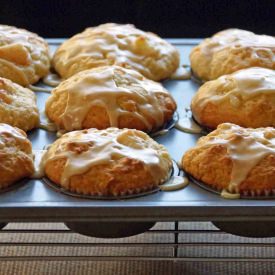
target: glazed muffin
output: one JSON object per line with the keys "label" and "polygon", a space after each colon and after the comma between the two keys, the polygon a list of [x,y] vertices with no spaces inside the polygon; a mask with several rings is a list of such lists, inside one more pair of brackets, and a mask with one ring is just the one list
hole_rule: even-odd
{"label": "glazed muffin", "polygon": [[212,80],[217,78],[222,75],[229,74],[241,69],[252,67],[262,67],[271,69],[275,69],[275,38],[270,36],[262,35],[257,35],[248,31],[236,29],[229,29],[219,32],[212,37],[206,39],[192,50],[190,56],[191,67],[194,74],[203,81]]}
{"label": "glazed muffin", "polygon": [[179,65],[179,54],[175,47],[170,44],[153,33],[142,31],[129,24],[124,25],[109,23],[94,27],[88,28],[83,32],[76,35],[63,43],[57,50],[53,58],[53,63],[55,70],[59,73],[62,78],[67,78],[81,71],[101,66],[116,65],[133,69],[139,72],[148,78],[157,81],[167,78],[176,70]]}
{"label": "glazed muffin", "polygon": [[31,176],[34,172],[33,158],[32,151],[32,147],[31,143],[27,138],[26,133],[20,129],[11,126],[0,122],[0,187],[1,189],[13,184],[22,179]]}
{"label": "glazed muffin", "polygon": [[31,130],[39,125],[39,113],[38,109],[36,105],[36,95],[32,91],[17,84],[9,80],[0,77],[0,123],[6,123],[19,128],[25,131]]}
{"label": "glazed muffin", "polygon": [[42,77],[46,75],[49,71],[50,63],[49,50],[46,41],[37,35],[26,30],[6,25],[0,25],[0,77],[7,78],[21,85],[25,86],[37,82]]}
{"label": "glazed muffin", "polygon": [[109,128],[104,130],[91,129],[71,132],[64,135],[59,139],[53,143],[46,153],[43,158],[43,165],[45,174],[51,181],[65,189],[79,194],[94,195],[116,196],[143,192],[154,188],[168,179],[172,163],[169,155],[164,146],[157,143],[146,134],[140,131],[132,129]]}
{"label": "glazed muffin", "polygon": [[215,189],[220,191],[225,190],[234,193],[238,193],[246,195],[268,195],[275,192],[275,129],[271,127],[253,129],[251,128],[243,128],[234,124],[225,123],[218,126],[216,130],[206,136],[199,139],[197,145],[186,152],[182,159],[182,165],[184,170],[196,179]]}
{"label": "glazed muffin", "polygon": [[57,87],[52,92],[46,103],[46,115],[61,129],[68,131],[90,128],[104,129],[109,127],[128,128],[132,128],[144,131],[150,132],[160,128],[171,119],[176,108],[176,104],[173,98],[161,84],[147,79],[136,71],[127,69],[117,66],[109,66],[84,71],[79,73],[64,81]]}
{"label": "glazed muffin", "polygon": [[250,127],[254,128],[272,126],[270,127],[275,127],[275,71],[273,70],[256,67],[241,70],[229,75],[222,76],[215,80],[210,81],[202,85],[192,100],[191,107],[193,116],[198,123],[209,128],[214,129],[220,124],[226,122],[230,122],[245,127]]}

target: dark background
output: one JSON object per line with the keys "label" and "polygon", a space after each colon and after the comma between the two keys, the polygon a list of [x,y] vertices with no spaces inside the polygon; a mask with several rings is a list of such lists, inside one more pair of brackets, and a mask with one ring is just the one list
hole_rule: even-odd
{"label": "dark background", "polygon": [[206,37],[220,30],[231,27],[236,27],[253,31],[257,33],[263,33],[271,35],[275,35],[275,0],[233,0],[229,1],[221,0],[212,1],[202,0],[195,1],[163,0],[158,1],[154,0],[111,1],[105,0],[90,1],[86,0],[51,0],[47,1],[39,0],[23,0],[19,1],[11,0],[0,0],[0,23],[13,25],[31,30],[45,37],[69,37],[76,33],[81,31],[88,26],[94,26],[104,22],[131,23],[144,30],[149,30],[157,33],[163,37]]}

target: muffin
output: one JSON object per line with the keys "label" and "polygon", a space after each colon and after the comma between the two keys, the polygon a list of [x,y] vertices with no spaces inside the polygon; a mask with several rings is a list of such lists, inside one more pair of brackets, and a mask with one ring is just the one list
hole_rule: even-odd
{"label": "muffin", "polygon": [[142,31],[129,24],[124,25],[109,23],[94,27],[88,28],[83,32],[76,35],[63,43],[57,50],[53,58],[53,63],[55,70],[59,73],[62,78],[67,78],[81,71],[101,66],[116,65],[133,69],[139,72],[148,78],[157,81],[167,78],[176,70],[179,65],[179,54],[175,47],[170,44],[153,33]]}
{"label": "muffin", "polygon": [[197,180],[202,182],[212,188],[220,191],[225,190],[231,193],[236,193],[253,196],[258,195],[264,195],[274,194],[275,190],[275,129],[271,127],[252,129],[254,128],[243,128],[237,125],[228,123],[225,123],[218,126],[216,130],[206,136],[199,139],[197,145],[186,152],[182,159],[182,166],[185,171]]}
{"label": "muffin", "polygon": [[52,144],[43,157],[43,165],[46,177],[59,186],[74,193],[89,195],[93,195],[116,196],[143,192],[154,188],[168,179],[172,164],[170,157],[164,146],[157,143],[146,134],[140,131],[132,129],[109,128],[104,130],[91,129],[71,132],[64,135]]}
{"label": "muffin", "polygon": [[33,33],[23,29],[5,25],[0,25],[0,77],[7,78],[23,86],[35,83],[42,77],[48,74],[50,65],[49,49],[45,40]]}
{"label": "muffin", "polygon": [[9,80],[0,77],[0,123],[6,123],[19,128],[25,131],[31,130],[39,125],[39,112],[36,103],[36,95],[32,91],[17,84]]}
{"label": "muffin", "polygon": [[11,126],[0,122],[0,187],[1,189],[9,186],[26,177],[31,176],[34,172],[33,158],[32,151],[32,147],[31,143],[27,138],[26,133],[20,129]]}
{"label": "muffin", "polygon": [[116,66],[108,66],[87,70],[79,73],[64,81],[57,87],[52,92],[46,103],[46,115],[57,125],[59,129],[69,131],[90,128],[104,129],[109,127],[128,128],[132,128],[148,132],[161,128],[165,123],[171,119],[176,108],[176,104],[173,98],[161,84],[147,79],[136,71]]}
{"label": "muffin", "polygon": [[255,128],[272,126],[270,127],[275,127],[275,71],[273,70],[256,67],[241,70],[229,75],[222,76],[215,80],[210,81],[202,85],[192,100],[191,107],[193,116],[198,123],[208,128],[215,129],[220,123],[229,122],[245,127],[250,127]]}
{"label": "muffin", "polygon": [[252,67],[262,67],[271,69],[275,69],[275,38],[270,36],[262,35],[257,35],[248,31],[236,29],[229,29],[219,32],[212,37],[206,39],[192,50],[190,56],[191,67],[194,74],[200,79],[204,81],[215,79],[222,75],[229,74],[241,69]]}

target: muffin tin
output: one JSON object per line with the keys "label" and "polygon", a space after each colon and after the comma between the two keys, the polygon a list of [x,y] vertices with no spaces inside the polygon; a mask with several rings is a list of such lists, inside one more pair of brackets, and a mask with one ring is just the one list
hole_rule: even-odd
{"label": "muffin tin", "polygon": [[[261,231],[265,226],[274,228],[275,214],[275,200],[249,200],[245,199],[233,200],[227,200],[202,188],[192,182],[185,189],[169,192],[159,191],[148,195],[129,199],[113,200],[98,200],[69,196],[51,188],[41,180],[30,179],[27,183],[18,186],[9,191],[0,194],[0,222],[40,222],[44,221],[53,222],[64,222],[75,231],[89,235],[88,230],[84,230],[89,222],[91,229],[94,221],[99,227],[91,235],[100,235],[100,227],[110,230],[110,234],[101,235],[107,237],[116,236],[127,236],[139,233],[149,228],[157,221],[215,221],[218,226],[227,231],[242,235],[240,223],[235,224],[236,221],[244,223],[250,220],[250,228],[259,225]],[[159,142],[165,145],[174,160],[180,160],[184,152],[195,144],[200,135],[185,133],[173,128],[166,135],[153,137]],[[189,107],[192,96],[200,86],[192,80],[168,80],[163,83],[176,100],[178,105],[178,112],[180,117],[184,115],[185,108]],[[28,136],[32,142],[34,150],[41,150],[56,139],[56,134],[40,129],[28,132]],[[201,41],[194,39],[169,39],[180,51],[182,64],[189,64],[188,57],[191,48]],[[44,111],[44,103],[49,94],[42,92],[37,92],[39,110]],[[63,40],[61,39],[48,39],[52,52]],[[111,229],[115,225],[129,228],[125,234],[116,234],[117,231],[122,232],[120,227]],[[243,234],[249,235],[249,228],[244,228]],[[240,230],[234,230],[236,224]],[[137,231],[137,221],[140,227]]]}

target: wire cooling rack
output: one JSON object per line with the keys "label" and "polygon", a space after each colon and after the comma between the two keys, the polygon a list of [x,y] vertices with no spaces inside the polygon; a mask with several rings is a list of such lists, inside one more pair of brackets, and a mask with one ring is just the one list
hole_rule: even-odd
{"label": "wire cooling rack", "polygon": [[210,223],[205,222],[201,223],[197,222],[171,222],[167,223],[159,223],[150,230],[142,234],[130,237],[117,239],[102,239],[84,236],[74,233],[66,228],[63,224],[29,224],[11,223],[0,231],[0,261],[38,261],[42,260],[51,261],[119,261],[123,260],[170,261],[203,262],[275,262],[275,257],[274,244],[275,238],[268,238],[262,239],[238,237],[223,232],[217,229]]}

